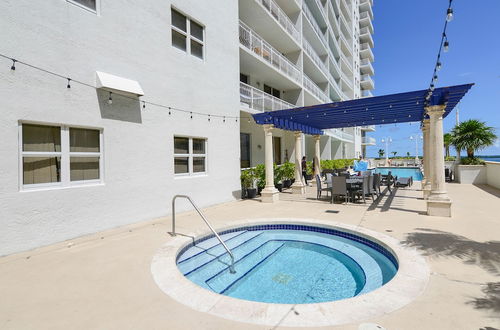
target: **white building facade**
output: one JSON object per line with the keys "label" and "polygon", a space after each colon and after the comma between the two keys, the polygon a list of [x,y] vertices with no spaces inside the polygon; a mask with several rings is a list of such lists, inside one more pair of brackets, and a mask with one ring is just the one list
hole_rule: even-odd
{"label": "white building facade", "polygon": [[[240,196],[240,168],[264,162],[264,131],[250,119],[250,113],[363,97],[373,87],[371,2],[355,0],[242,0],[238,1],[155,0],[142,3],[119,0],[51,0],[45,1],[7,0],[0,3],[0,29],[2,36],[0,67],[0,102],[2,106],[0,152],[0,255],[5,255],[124,225],[171,214],[171,198],[177,194],[188,194],[202,207],[236,199]],[[365,128],[356,127],[328,131],[321,141],[323,159],[357,157],[362,151]],[[281,162],[293,157],[293,133],[276,130],[275,159]],[[312,156],[311,140],[306,135],[303,152]],[[188,210],[190,206],[181,202],[178,210]]]}

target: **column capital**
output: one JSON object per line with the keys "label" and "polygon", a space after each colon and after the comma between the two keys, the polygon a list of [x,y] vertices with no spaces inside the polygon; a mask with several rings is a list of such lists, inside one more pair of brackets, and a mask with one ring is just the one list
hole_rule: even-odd
{"label": "column capital", "polygon": [[301,131],[294,131],[295,138],[301,138],[303,136],[303,132]]}
{"label": "column capital", "polygon": [[321,137],[321,135],[313,135],[313,137],[315,141],[319,141]]}
{"label": "column capital", "polygon": [[444,113],[446,106],[444,103],[443,105],[439,105],[429,106],[425,108],[426,112],[429,116],[436,116],[441,115]]}
{"label": "column capital", "polygon": [[430,119],[424,119],[422,122],[422,131],[424,131],[424,132],[429,130],[430,124]]}
{"label": "column capital", "polygon": [[266,134],[271,133],[274,128],[274,125],[272,124],[266,124],[262,125],[264,130]]}

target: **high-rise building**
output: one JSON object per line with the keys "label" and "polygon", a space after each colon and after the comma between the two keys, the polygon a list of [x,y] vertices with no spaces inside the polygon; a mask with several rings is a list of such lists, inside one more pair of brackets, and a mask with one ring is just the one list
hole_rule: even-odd
{"label": "high-rise building", "polygon": [[[374,60],[373,50],[372,0],[239,0],[240,81],[240,97],[242,117],[248,117],[251,113],[277,110],[372,96],[370,91],[375,88],[372,78],[374,72],[372,64]],[[374,131],[374,126],[365,126],[326,130],[325,135],[321,137],[321,155],[323,159],[346,158],[355,158],[365,154],[365,145],[375,145],[374,139],[366,136],[366,131]],[[241,167],[250,167],[263,162],[264,157],[262,128],[250,119],[241,121]],[[273,134],[274,144],[274,158],[277,163],[292,159],[294,140],[292,132],[276,130]],[[305,136],[305,153],[310,160],[314,156],[313,138]]]}

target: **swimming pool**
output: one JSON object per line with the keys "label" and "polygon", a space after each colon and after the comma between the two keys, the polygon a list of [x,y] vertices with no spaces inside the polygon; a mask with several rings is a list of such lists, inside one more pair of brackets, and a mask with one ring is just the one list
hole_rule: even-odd
{"label": "swimming pool", "polygon": [[354,297],[377,289],[392,279],[397,272],[398,262],[392,254],[379,244],[364,237],[334,229],[313,226],[286,224],[244,226],[220,232],[221,237],[235,256],[235,275],[230,272],[230,260],[229,255],[213,235],[202,237],[187,245],[178,253],[176,262],[178,268],[189,280],[206,289],[216,293],[236,298],[267,303],[294,304],[316,303],[339,300]]}
{"label": "swimming pool", "polygon": [[375,173],[378,173],[386,175],[390,170],[393,176],[402,177],[413,177],[413,180],[417,181],[421,181],[423,179],[423,175],[419,168],[417,167],[378,167],[375,169]]}

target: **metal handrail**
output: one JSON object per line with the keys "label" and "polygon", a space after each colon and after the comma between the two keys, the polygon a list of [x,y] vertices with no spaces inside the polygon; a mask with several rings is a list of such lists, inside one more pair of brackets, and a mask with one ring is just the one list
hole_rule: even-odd
{"label": "metal handrail", "polygon": [[176,235],[175,228],[175,200],[178,198],[184,198],[188,200],[192,205],[204,221],[209,228],[219,241],[225,249],[229,255],[231,259],[230,272],[232,274],[236,273],[234,266],[234,255],[210,224],[201,211],[196,205],[190,197],[186,195],[175,195],[172,200],[172,235],[174,236]]}

